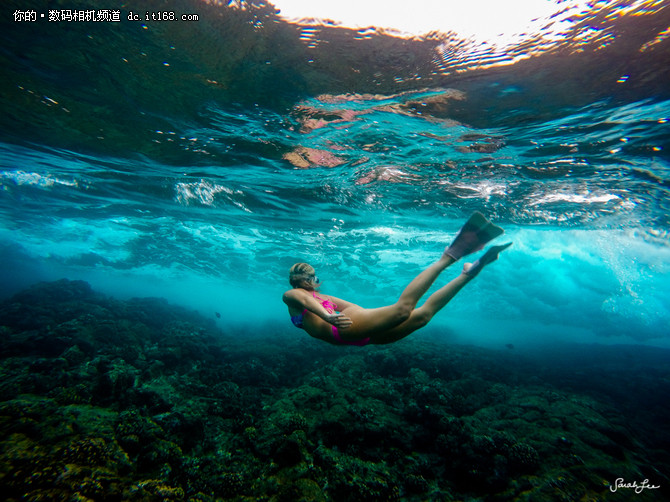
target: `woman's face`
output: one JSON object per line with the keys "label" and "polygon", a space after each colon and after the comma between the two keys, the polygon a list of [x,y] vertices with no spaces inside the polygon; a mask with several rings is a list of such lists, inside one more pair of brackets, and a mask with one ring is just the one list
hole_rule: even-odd
{"label": "woman's face", "polygon": [[306,286],[305,289],[314,289],[318,286],[319,282],[318,276],[317,278],[316,275],[311,275],[304,279],[304,280],[303,284]]}
{"label": "woman's face", "polygon": [[313,290],[317,288],[320,282],[318,278],[315,274],[312,274],[307,276],[302,280],[301,285],[304,289]]}

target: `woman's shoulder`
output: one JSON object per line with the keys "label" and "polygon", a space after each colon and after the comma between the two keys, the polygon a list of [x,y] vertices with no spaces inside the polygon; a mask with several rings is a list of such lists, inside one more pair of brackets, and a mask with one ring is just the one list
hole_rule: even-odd
{"label": "woman's shoulder", "polygon": [[303,288],[297,287],[299,288],[292,288],[287,290],[284,294],[295,295],[302,295],[309,294],[311,293],[307,290]]}
{"label": "woman's shoulder", "polygon": [[303,298],[310,295],[310,293],[306,290],[302,288],[293,288],[288,290],[283,294],[283,298],[286,300],[287,299],[298,299]]}

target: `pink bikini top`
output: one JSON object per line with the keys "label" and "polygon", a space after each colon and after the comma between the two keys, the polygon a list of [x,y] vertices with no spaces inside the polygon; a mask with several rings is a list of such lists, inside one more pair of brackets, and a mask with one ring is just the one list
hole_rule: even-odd
{"label": "pink bikini top", "polygon": [[[327,299],[320,298],[313,290],[312,294],[315,299],[320,303],[328,313],[332,314],[337,312],[337,305]],[[299,328],[304,328],[304,316],[308,309],[304,309],[302,313],[296,316],[291,316],[291,320],[294,325]]]}

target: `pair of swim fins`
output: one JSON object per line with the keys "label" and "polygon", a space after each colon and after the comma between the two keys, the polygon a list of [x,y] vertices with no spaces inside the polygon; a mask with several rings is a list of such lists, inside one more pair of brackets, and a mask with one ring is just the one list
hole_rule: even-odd
{"label": "pair of swim fins", "polygon": [[[456,260],[483,248],[486,243],[503,234],[505,230],[489,221],[481,212],[474,212],[462,228],[450,246],[446,248],[444,253]],[[475,262],[472,265],[466,274],[472,277],[476,276],[484,266],[498,259],[498,254],[511,245],[513,243],[508,243],[491,247]]]}

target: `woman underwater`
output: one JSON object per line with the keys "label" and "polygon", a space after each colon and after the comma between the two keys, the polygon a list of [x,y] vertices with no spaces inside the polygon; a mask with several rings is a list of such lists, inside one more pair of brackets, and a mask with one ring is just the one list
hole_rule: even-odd
{"label": "woman underwater", "polygon": [[286,291],[282,297],[287,306],[294,326],[304,329],[311,336],[336,345],[350,345],[385,344],[397,341],[426,325],[435,314],[440,310],[471,280],[488,264],[496,260],[500,252],[511,245],[510,243],[492,247],[474,263],[465,263],[461,274],[429,297],[421,307],[416,307],[419,300],[427,291],[441,272],[462,257],[481,249],[487,242],[505,233],[502,229],[489,221],[480,212],[475,212],[464,225],[451,245],[447,247],[441,257],[412,280],[402,293],[395,304],[379,308],[367,309],[341,299],[318,293],[319,281],[312,266],[306,263],[298,263],[292,266],[289,273],[289,281],[293,289]]}

